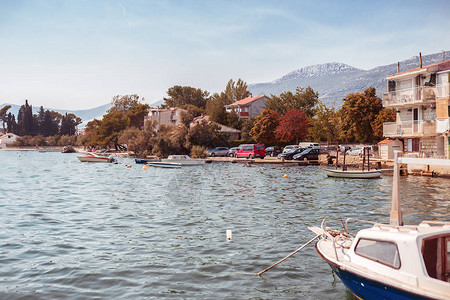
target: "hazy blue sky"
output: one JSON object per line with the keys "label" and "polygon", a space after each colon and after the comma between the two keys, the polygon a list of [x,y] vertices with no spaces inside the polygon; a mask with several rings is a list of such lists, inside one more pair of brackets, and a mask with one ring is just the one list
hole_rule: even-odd
{"label": "hazy blue sky", "polygon": [[180,1],[154,1],[74,0],[34,1],[0,0],[0,103],[23,104],[27,98],[33,106],[67,109],[86,109],[108,103],[114,95],[137,94],[145,98],[147,103],[153,103],[164,97],[168,88],[174,85],[188,85],[213,92],[222,92],[228,80],[241,78],[250,84],[271,81],[301,67],[328,62],[342,62],[358,68],[367,69],[409,58],[421,52],[425,55],[450,49],[450,1],[354,1],[290,1],[286,0],[268,1]]}

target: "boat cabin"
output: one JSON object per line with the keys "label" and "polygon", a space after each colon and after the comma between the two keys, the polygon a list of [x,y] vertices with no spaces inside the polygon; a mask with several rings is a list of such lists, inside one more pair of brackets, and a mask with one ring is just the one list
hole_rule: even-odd
{"label": "boat cabin", "polygon": [[[437,224],[430,222],[423,222],[417,226],[396,226],[376,224],[371,228],[362,230],[358,233],[345,259],[352,263],[363,266],[369,270],[385,276],[398,279],[403,282],[408,282],[418,286],[425,286],[434,288],[439,290],[442,286],[435,279],[446,282],[450,282],[450,223],[441,223]],[[411,274],[421,274],[419,277]],[[422,264],[416,264],[419,260]]]}

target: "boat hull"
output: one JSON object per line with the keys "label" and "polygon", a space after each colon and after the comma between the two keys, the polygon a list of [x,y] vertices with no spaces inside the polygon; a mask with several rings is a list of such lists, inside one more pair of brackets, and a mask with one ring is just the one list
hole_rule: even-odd
{"label": "boat hull", "polygon": [[347,171],[328,169],[324,170],[328,177],[343,178],[367,179],[380,178],[382,173],[378,170],[370,171],[363,171],[355,170]]}
{"label": "boat hull", "polygon": [[178,163],[164,162],[151,162],[153,163],[148,163],[149,166],[164,168],[180,168],[181,166],[182,165]]}
{"label": "boat hull", "polygon": [[154,162],[158,162],[161,160],[159,159],[140,159],[136,158],[135,161],[136,164],[145,164]]}
{"label": "boat hull", "polygon": [[418,299],[432,299],[403,290],[365,278],[352,273],[353,272],[346,271],[331,263],[329,263],[335,274],[337,275],[347,288],[351,292],[356,296],[360,298],[365,300],[386,299],[407,300]]}
{"label": "boat hull", "polygon": [[82,162],[94,162],[105,163],[109,163],[110,161],[110,159],[106,157],[94,157],[78,156],[78,159]]}
{"label": "boat hull", "polygon": [[166,163],[172,163],[179,164],[183,166],[190,166],[203,165],[205,164],[205,160],[198,160],[194,159],[186,160],[180,160],[166,159],[162,159],[161,162]]}

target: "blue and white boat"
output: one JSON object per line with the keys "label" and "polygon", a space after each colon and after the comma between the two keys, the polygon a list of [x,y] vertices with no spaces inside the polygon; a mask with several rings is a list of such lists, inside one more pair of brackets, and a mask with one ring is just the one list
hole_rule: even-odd
{"label": "blue and white boat", "polygon": [[[450,222],[442,222],[424,221],[415,226],[403,225],[400,206],[399,183],[399,166],[397,162],[401,162],[396,152],[394,168],[394,173],[390,224],[382,224],[352,219],[347,220],[344,231],[333,230],[327,227],[324,220],[321,227],[309,227],[312,231],[321,236],[315,247],[320,256],[329,264],[334,272],[354,295],[360,299],[450,299]],[[372,227],[360,230],[354,237],[348,232],[348,224],[350,220],[371,224]]]}

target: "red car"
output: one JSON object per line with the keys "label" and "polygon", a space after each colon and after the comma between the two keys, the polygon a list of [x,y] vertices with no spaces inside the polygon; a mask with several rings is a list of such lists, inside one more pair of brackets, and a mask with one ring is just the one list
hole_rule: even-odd
{"label": "red car", "polygon": [[238,158],[243,158],[241,157],[250,158],[264,158],[265,156],[265,148],[264,144],[243,144],[238,147],[238,149],[235,153],[235,157]]}

